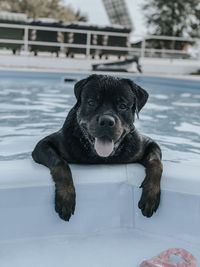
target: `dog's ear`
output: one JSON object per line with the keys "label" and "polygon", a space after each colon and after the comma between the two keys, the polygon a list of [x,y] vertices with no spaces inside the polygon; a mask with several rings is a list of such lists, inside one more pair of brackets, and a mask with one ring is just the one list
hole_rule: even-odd
{"label": "dog's ear", "polygon": [[80,98],[81,92],[83,87],[87,84],[87,82],[93,79],[95,79],[97,82],[102,75],[93,74],[89,76],[88,77],[77,82],[74,87],[74,93],[78,101]]}
{"label": "dog's ear", "polygon": [[148,99],[148,95],[147,91],[142,88],[129,79],[123,79],[128,83],[132,90],[135,95],[136,99],[136,111],[137,115],[146,103]]}
{"label": "dog's ear", "polygon": [[83,79],[77,82],[74,87],[74,93],[77,99],[78,100],[79,100],[81,93],[81,91],[84,86],[88,81],[88,78],[84,78],[86,79]]}

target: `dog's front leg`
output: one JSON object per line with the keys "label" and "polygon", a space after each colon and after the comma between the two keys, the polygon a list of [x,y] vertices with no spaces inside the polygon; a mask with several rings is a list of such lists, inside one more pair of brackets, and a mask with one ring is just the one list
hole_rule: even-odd
{"label": "dog's front leg", "polygon": [[36,162],[46,166],[50,169],[52,177],[55,183],[55,210],[63,220],[69,221],[72,214],[74,214],[75,206],[75,190],[72,177],[71,171],[69,166],[66,161],[61,158],[58,152],[55,148],[50,141],[45,140],[41,140],[36,146],[32,154],[33,158]]}
{"label": "dog's front leg", "polygon": [[142,193],[141,198],[138,204],[138,206],[141,210],[143,215],[147,217],[151,217],[158,207],[160,202],[160,182],[162,174],[163,168],[161,161],[161,151],[159,147],[156,143],[152,141],[146,146],[144,156],[140,162],[141,164],[145,166],[146,170],[146,176],[141,186],[142,190]]}
{"label": "dog's front leg", "polygon": [[59,165],[52,168],[51,169],[51,173],[54,180],[56,189],[55,190],[55,209],[56,211],[63,220],[69,221],[70,218],[73,213],[74,215],[75,205],[75,190],[72,177],[70,168],[67,163],[63,163]]}

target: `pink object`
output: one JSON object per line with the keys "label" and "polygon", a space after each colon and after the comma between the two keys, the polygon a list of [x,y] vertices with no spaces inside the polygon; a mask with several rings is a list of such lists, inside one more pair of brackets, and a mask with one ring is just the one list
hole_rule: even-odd
{"label": "pink object", "polygon": [[[140,265],[140,267],[197,267],[197,262],[195,258],[191,253],[184,249],[178,248],[172,248],[162,252],[158,255],[157,256],[152,258],[153,259],[143,261]],[[177,256],[179,256],[185,261],[183,261],[176,263],[172,263],[168,261],[170,257],[171,254],[173,254]]]}
{"label": "pink object", "polygon": [[109,140],[104,138],[95,138],[95,146],[94,146],[96,151],[99,156],[104,157],[108,157],[112,152],[114,148],[114,144],[113,140]]}

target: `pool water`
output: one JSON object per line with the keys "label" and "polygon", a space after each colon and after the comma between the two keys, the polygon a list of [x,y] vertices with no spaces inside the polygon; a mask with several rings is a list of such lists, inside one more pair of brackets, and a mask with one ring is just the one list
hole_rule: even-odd
{"label": "pool water", "polygon": [[[30,154],[38,140],[47,135],[58,130],[62,125],[68,112],[75,103],[75,99],[73,91],[74,82],[64,82],[65,77],[71,78],[72,77],[78,80],[88,76],[83,74],[46,73],[13,71],[0,71],[0,160],[9,160],[24,159],[30,156]],[[139,76],[129,76],[128,77],[148,91],[150,98],[140,114],[140,119],[135,122],[136,127],[142,133],[151,137],[160,144],[163,154],[163,161],[184,162],[190,162],[190,164],[198,164],[200,157],[200,85],[199,81]]]}
{"label": "pool water", "polygon": [[163,151],[164,169],[161,185],[162,191],[159,209],[151,218],[143,217],[138,207],[141,191],[140,185],[145,175],[144,169],[140,164],[94,165],[70,165],[76,189],[76,210],[69,222],[62,221],[56,213],[54,207],[55,189],[48,169],[43,166],[34,163],[30,156],[32,150],[39,139],[59,129],[62,125],[68,112],[75,102],[73,91],[74,83],[63,83],[65,77],[81,79],[87,75],[74,74],[0,71],[0,168],[1,172],[0,187],[0,249],[1,253],[0,266],[9,267],[46,266],[53,267],[57,266],[86,267],[90,266],[101,267],[113,266],[118,267],[138,266],[145,259],[149,259],[161,252],[171,247],[178,247],[187,249],[200,261],[199,249],[200,245],[200,185],[199,172],[200,144],[199,140],[200,128],[199,116],[200,112],[200,88],[198,82],[183,80],[158,78],[138,76],[128,76],[148,91],[150,95],[149,101],[141,112],[140,119],[135,122],[136,126],[142,133],[150,136],[159,143]]}

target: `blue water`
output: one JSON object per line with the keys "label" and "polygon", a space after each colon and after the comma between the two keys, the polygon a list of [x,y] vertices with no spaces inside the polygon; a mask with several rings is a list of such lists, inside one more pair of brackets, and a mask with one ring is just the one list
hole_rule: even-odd
{"label": "blue water", "polygon": [[[74,82],[64,83],[64,77],[72,77],[77,79],[81,79],[88,75],[79,74],[47,73],[4,71],[0,71],[0,160],[11,160],[25,158],[29,157],[37,141],[41,138],[57,130],[61,127],[68,112],[75,102],[75,98],[73,92]],[[140,119],[135,122],[136,127],[143,133],[151,137],[159,143],[163,152],[163,160],[177,162],[190,162],[190,164],[198,164],[200,160],[200,83],[195,81],[137,76],[130,77],[137,83],[148,91],[150,96],[148,102],[140,113]]]}

